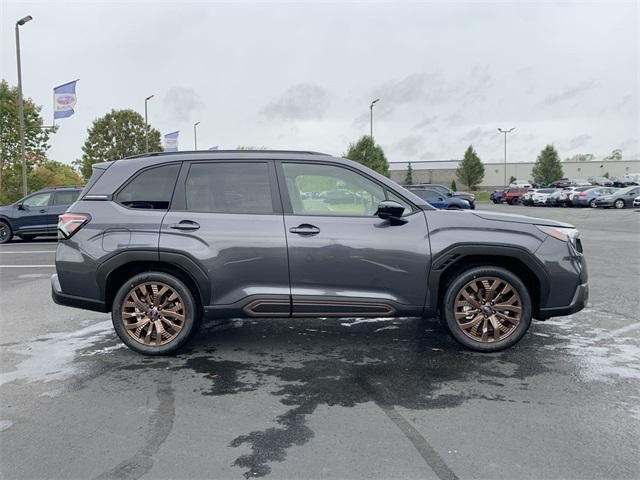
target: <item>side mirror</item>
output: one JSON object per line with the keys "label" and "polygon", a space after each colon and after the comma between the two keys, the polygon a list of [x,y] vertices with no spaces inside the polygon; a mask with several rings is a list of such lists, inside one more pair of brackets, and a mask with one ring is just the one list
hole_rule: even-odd
{"label": "side mirror", "polygon": [[18,211],[19,210],[24,210],[25,208],[24,209],[24,204],[21,202],[17,204]]}
{"label": "side mirror", "polygon": [[405,221],[401,219],[402,215],[405,210],[403,206],[396,202],[391,200],[387,200],[381,202],[378,206],[378,208],[375,214],[381,219],[390,221],[391,224],[398,223],[405,223]]}
{"label": "side mirror", "polygon": [[445,199],[444,198],[440,196],[439,198],[438,196],[438,200],[440,201],[444,201]]}
{"label": "side mirror", "polygon": [[454,196],[453,195],[453,193],[449,192],[447,192],[447,196],[450,197]]}

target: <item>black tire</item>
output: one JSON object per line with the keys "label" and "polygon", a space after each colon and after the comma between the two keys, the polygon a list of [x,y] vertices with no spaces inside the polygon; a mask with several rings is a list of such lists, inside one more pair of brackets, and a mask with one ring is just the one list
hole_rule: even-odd
{"label": "black tire", "polygon": [[[531,296],[525,284],[513,273],[503,268],[495,266],[479,266],[462,272],[447,285],[442,304],[442,319],[448,331],[455,340],[469,349],[481,352],[496,352],[510,347],[516,343],[525,335],[531,324],[532,312]],[[509,335],[500,340],[485,343],[479,340],[475,340],[463,332],[463,328],[459,327],[454,315],[456,298],[463,287],[473,280],[481,277],[494,277],[508,283],[520,297],[521,313],[520,321]]]}
{"label": "black tire", "polygon": [[457,205],[450,205],[445,209],[450,210],[459,210],[462,208]]}
{"label": "black tire", "polygon": [[5,244],[11,241],[11,240],[13,236],[13,232],[10,225],[7,222],[0,220],[0,244]]}
{"label": "black tire", "polygon": [[[192,334],[196,331],[200,320],[200,313],[193,294],[183,281],[172,275],[161,272],[146,272],[134,276],[122,285],[115,297],[112,307],[112,320],[114,328],[120,339],[132,350],[143,355],[167,355],[175,352],[187,343]],[[182,300],[181,305],[184,318],[180,331],[168,343],[160,345],[150,345],[142,343],[129,334],[129,330],[125,326],[125,320],[122,312],[124,302],[133,288],[143,284],[155,282],[161,283],[170,287]],[[142,317],[149,318],[143,314]]]}
{"label": "black tire", "polygon": [[589,203],[589,207],[592,208],[597,208],[596,200],[594,199],[592,199]]}
{"label": "black tire", "polygon": [[23,241],[30,241],[37,237],[35,236],[37,235],[18,235],[19,238]]}
{"label": "black tire", "polygon": [[614,201],[614,207],[617,209],[622,209],[625,207],[625,203],[624,200],[620,199],[618,199]]}

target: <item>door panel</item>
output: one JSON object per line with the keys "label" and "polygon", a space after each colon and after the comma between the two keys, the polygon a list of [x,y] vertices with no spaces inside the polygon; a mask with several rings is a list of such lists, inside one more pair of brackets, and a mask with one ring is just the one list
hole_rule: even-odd
{"label": "door panel", "polygon": [[27,198],[23,202],[23,209],[17,211],[18,215],[15,222],[18,233],[37,232],[46,232],[50,216],[50,212],[52,208],[50,205],[52,194],[51,192],[35,194]]}
{"label": "door panel", "polygon": [[[299,216],[285,215],[285,222],[289,253],[293,315],[313,312],[319,314],[370,314],[389,315],[388,306],[397,304],[417,312],[422,310],[425,300],[429,247],[426,222],[423,212],[419,212],[404,218],[408,223],[393,226],[378,218]],[[289,231],[303,224],[314,225],[320,231],[313,235],[296,234]],[[312,302],[314,298],[326,301],[327,307],[323,309]],[[341,309],[339,300],[348,304]]]}

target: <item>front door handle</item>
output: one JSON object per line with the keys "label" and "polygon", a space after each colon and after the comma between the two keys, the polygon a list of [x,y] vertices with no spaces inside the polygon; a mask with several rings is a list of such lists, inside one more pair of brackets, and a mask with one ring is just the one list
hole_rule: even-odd
{"label": "front door handle", "polygon": [[41,213],[46,213],[46,209],[42,209],[38,212]]}
{"label": "front door handle", "polygon": [[298,226],[289,228],[289,232],[305,236],[309,236],[316,235],[320,233],[320,229],[314,225],[306,224],[302,224]]}
{"label": "front door handle", "polygon": [[200,226],[197,222],[189,220],[183,220],[178,223],[169,225],[169,228],[184,231],[193,231],[197,230],[201,227]]}

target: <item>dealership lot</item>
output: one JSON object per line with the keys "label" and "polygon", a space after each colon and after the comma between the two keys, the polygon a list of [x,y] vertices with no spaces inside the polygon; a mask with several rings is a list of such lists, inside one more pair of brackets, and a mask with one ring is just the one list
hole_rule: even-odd
{"label": "dealership lot", "polygon": [[569,317],[534,323],[528,336],[511,350],[491,355],[468,352],[447,338],[436,321],[367,319],[329,320],[240,320],[206,327],[185,352],[175,357],[146,358],[126,350],[113,332],[108,315],[59,307],[50,301],[49,277],[53,270],[55,241],[16,242],[0,247],[0,328],[2,332],[0,386],[0,469],[4,478],[326,478],[638,478],[637,441],[640,436],[640,315],[638,310],[640,263],[640,213],[633,210],[556,209],[484,204],[477,208],[551,218],[575,224],[580,230],[589,265],[591,297],[587,309]]}

